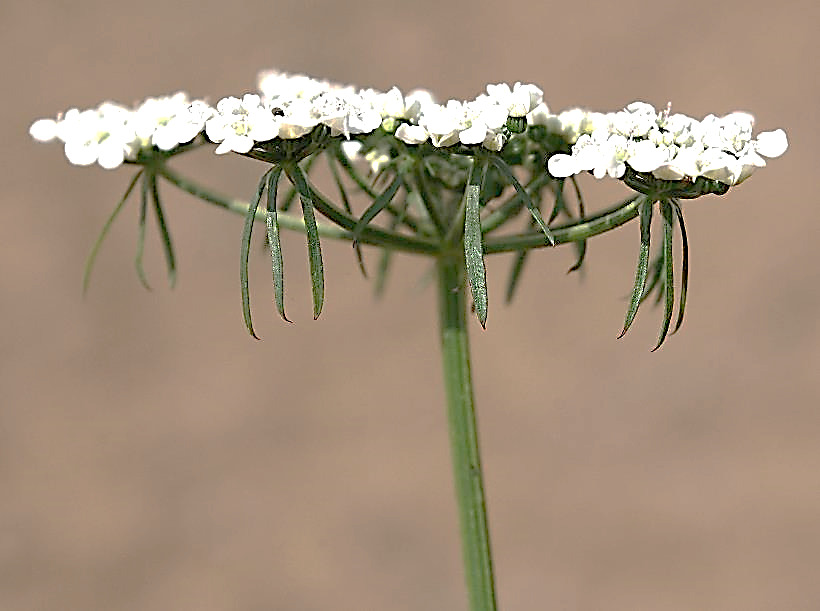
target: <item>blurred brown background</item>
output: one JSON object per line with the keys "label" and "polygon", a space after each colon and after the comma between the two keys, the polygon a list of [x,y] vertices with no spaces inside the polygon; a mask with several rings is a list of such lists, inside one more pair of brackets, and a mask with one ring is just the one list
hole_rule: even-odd
{"label": "blurred brown background", "polygon": [[[553,110],[575,105],[613,111],[638,98],[696,116],[740,109],[755,113],[758,129],[787,128],[792,148],[731,194],[686,203],[693,272],[686,325],[652,355],[661,312],[645,308],[628,336],[618,341],[639,242],[636,223],[592,241],[585,276],[566,276],[573,249],[536,253],[517,302],[502,306],[508,260],[492,260],[489,329],[472,324],[475,373],[501,606],[505,610],[807,610],[820,608],[820,283],[816,74],[818,10],[813,2],[348,2],[57,3],[11,1],[0,7],[0,53],[4,82],[0,259],[0,610],[69,610],[448,610],[465,608],[435,330],[434,299],[423,259],[402,258],[384,301],[375,303],[347,245],[326,242],[327,304],[319,322],[311,321],[304,238],[289,234],[286,244],[289,326],[272,309],[268,263],[259,248],[251,273],[259,343],[249,338],[242,325],[237,275],[241,220],[166,188],[163,193],[179,258],[179,285],[169,291],[153,225],[147,265],[154,291],[143,290],[133,271],[137,207],[130,205],[104,246],[89,295],[81,297],[84,258],[131,173],[69,167],[58,145],[37,145],[26,134],[32,119],[110,99],[127,103],[180,89],[212,99],[253,89],[257,69],[272,67],[378,88],[430,88],[441,98],[475,96],[487,82],[536,81]],[[249,197],[262,168],[252,161],[205,154],[177,164],[222,191]],[[589,207],[602,208],[626,193],[620,184],[585,180]]]}

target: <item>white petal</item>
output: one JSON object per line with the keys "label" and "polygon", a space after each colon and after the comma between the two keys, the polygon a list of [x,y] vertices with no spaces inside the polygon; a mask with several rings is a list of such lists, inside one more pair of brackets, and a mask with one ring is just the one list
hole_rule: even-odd
{"label": "white petal", "polygon": [[122,164],[124,160],[124,152],[123,148],[115,143],[108,145],[102,144],[98,149],[98,162],[100,166],[106,169],[114,169]]}
{"label": "white petal", "polygon": [[420,144],[426,142],[428,138],[428,133],[424,127],[416,125],[416,126],[403,123],[397,129],[395,133],[396,138],[408,144]]}
{"label": "white petal", "polygon": [[658,147],[651,140],[637,141],[630,147],[629,154],[629,165],[638,172],[652,172],[667,160],[667,156],[666,151]]}
{"label": "white petal", "polygon": [[57,122],[50,119],[41,119],[34,122],[29,129],[29,134],[36,140],[42,142],[48,142],[55,139],[57,136]]}
{"label": "white petal", "polygon": [[250,136],[244,135],[235,135],[227,139],[226,142],[229,142],[232,150],[239,153],[246,153],[250,151],[254,144],[254,140]]}
{"label": "white petal", "polygon": [[65,144],[64,152],[69,162],[75,165],[85,166],[90,165],[97,161],[97,147],[96,143],[83,143],[75,141],[70,141]]}
{"label": "white petal", "polygon": [[363,146],[361,142],[353,140],[349,141],[344,141],[340,143],[342,151],[348,159],[354,160],[360,157],[359,153]]}
{"label": "white petal", "polygon": [[788,147],[788,142],[785,130],[779,129],[773,131],[760,133],[757,137],[755,147],[758,153],[767,157],[772,158],[778,157],[784,153]]}
{"label": "white petal", "polygon": [[216,155],[220,155],[225,154],[231,152],[231,148],[229,140],[223,140],[215,150]]}
{"label": "white petal", "polygon": [[550,120],[554,121],[559,125],[561,123],[557,120],[557,116],[550,114],[548,106],[542,102],[534,108],[527,116],[528,125],[550,125]]}
{"label": "white petal", "polygon": [[218,116],[210,119],[206,122],[205,127],[206,136],[213,142],[222,142],[225,138],[227,134],[226,126],[223,118]]}
{"label": "white petal", "polygon": [[460,142],[466,145],[478,144],[483,142],[487,134],[487,126],[481,122],[477,122],[469,128],[459,132],[459,138]]}
{"label": "white petal", "polygon": [[673,162],[669,162],[660,166],[653,171],[652,175],[657,178],[663,180],[681,180],[686,176],[686,172],[681,171]]}
{"label": "white petal", "polygon": [[498,133],[488,132],[488,133],[483,142],[483,146],[489,150],[496,151],[500,151],[503,147],[506,141],[505,137],[502,133]]}

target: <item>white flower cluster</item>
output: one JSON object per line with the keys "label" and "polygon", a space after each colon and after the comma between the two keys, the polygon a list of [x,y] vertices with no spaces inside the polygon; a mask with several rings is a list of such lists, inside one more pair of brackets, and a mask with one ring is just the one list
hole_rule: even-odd
{"label": "white flower cluster", "polygon": [[534,85],[488,85],[487,93],[467,102],[451,100],[445,105],[436,104],[429,92],[418,90],[405,95],[395,87],[386,92],[341,85],[304,76],[277,72],[265,72],[260,75],[258,86],[260,93],[221,99],[214,109],[201,100],[190,102],[183,92],[169,97],[147,99],[134,109],[108,102],[89,110],[71,109],[55,119],[40,119],[31,126],[30,133],[38,141],[62,140],[69,162],[79,165],[98,163],[104,168],[115,168],[127,160],[135,161],[141,149],[154,146],[167,151],[191,140],[204,131],[210,141],[219,144],[215,153],[248,153],[255,144],[276,138],[293,139],[306,135],[320,124],[329,127],[331,136],[343,135],[347,139],[354,135],[371,133],[382,126],[410,145],[429,141],[438,147],[482,144],[492,150],[500,150],[505,142],[504,127],[509,117],[524,117],[542,103],[542,91]]}
{"label": "white flower cluster", "polygon": [[155,147],[167,151],[192,140],[202,131],[207,121],[215,112],[205,102],[198,100],[191,102],[183,92],[172,96],[147,99],[133,110],[107,101],[94,109],[81,110],[70,109],[56,119],[39,119],[30,126],[30,135],[36,140],[46,142],[58,139],[64,143],[66,158],[75,165],[90,165],[96,163],[107,169],[116,168],[126,160],[136,160],[141,149]]}
{"label": "white flower cluster", "polygon": [[641,102],[633,102],[622,111],[606,114],[571,111],[558,116],[539,116],[534,122],[546,125],[554,131],[565,134],[569,143],[574,141],[571,154],[555,154],[548,160],[548,170],[554,177],[566,177],[590,170],[597,179],[608,175],[619,179],[626,173],[626,164],[638,173],[649,173],[657,179],[673,181],[703,177],[732,186],[746,179],[758,168],[766,165],[764,158],[781,156],[789,146],[783,129],[759,133],[756,138],[752,138],[753,116],[738,112],[721,117],[710,115],[699,121],[683,114],[670,114],[668,109],[658,113],[651,105]]}
{"label": "white flower cluster", "polygon": [[[721,118],[710,115],[700,121],[684,115],[656,111],[651,105],[636,101],[620,112],[604,114],[572,109],[553,116],[543,101],[543,91],[533,84],[491,84],[474,100],[436,103],[430,93],[420,89],[405,95],[395,87],[385,92],[342,85],[298,75],[276,72],[260,73],[257,94],[223,98],[213,107],[200,100],[190,101],[183,92],[169,97],[149,98],[133,109],[108,102],[89,110],[70,109],[55,120],[42,118],[31,125],[30,134],[38,141],[62,140],[69,162],[79,165],[98,163],[105,168],[115,168],[127,160],[135,161],[142,150],[154,147],[167,152],[203,133],[217,145],[216,153],[247,153],[259,142],[303,137],[321,124],[329,127],[331,136],[368,134],[382,127],[404,143],[415,145],[430,142],[433,146],[480,145],[495,152],[502,149],[510,132],[506,128],[509,118],[526,118],[528,125],[541,125],[573,146],[571,154],[552,155],[547,170],[555,177],[566,177],[589,170],[597,177],[623,177],[627,163],[635,172],[649,173],[662,180],[692,179],[702,176],[732,185],[748,177],[754,169],[766,165],[762,157],[777,157],[788,148],[784,131],[763,132],[752,139],[752,116],[737,112]],[[371,164],[383,164],[385,159],[373,157]],[[348,146],[348,153],[356,157],[356,148]]]}
{"label": "white flower cluster", "polygon": [[[511,88],[508,84],[487,85],[487,92],[470,101],[449,100],[445,105],[437,104],[429,92],[418,89],[405,96],[395,86],[387,92],[380,92],[372,89],[360,90],[307,77],[276,72],[265,72],[260,75],[259,88],[268,106],[283,111],[282,122],[286,124],[290,105],[297,107],[298,126],[307,131],[321,122],[331,127],[331,135],[368,133],[383,125],[400,140],[408,144],[419,144],[429,141],[436,147],[446,147],[458,144],[471,145],[481,144],[492,150],[500,150],[505,142],[504,127],[509,117],[524,117],[542,102],[543,92],[536,86],[517,83]],[[295,136],[280,132],[280,137],[286,138]]]}
{"label": "white flower cluster", "polygon": [[513,88],[506,84],[487,85],[487,92],[470,101],[449,100],[445,105],[436,104],[431,98],[423,99],[417,92],[410,112],[401,117],[408,121],[400,125],[395,133],[397,138],[409,144],[420,144],[429,140],[435,147],[445,147],[458,144],[469,145],[482,145],[489,150],[500,151],[506,142],[505,126],[509,117],[525,117],[542,103],[543,92],[536,85],[516,83]]}

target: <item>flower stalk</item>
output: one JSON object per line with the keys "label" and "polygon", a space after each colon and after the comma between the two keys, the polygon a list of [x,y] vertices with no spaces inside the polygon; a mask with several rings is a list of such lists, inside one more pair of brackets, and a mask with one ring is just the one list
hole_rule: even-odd
{"label": "flower stalk", "polygon": [[493,611],[497,609],[491,550],[472,381],[466,310],[465,265],[462,254],[443,255],[437,259],[439,327],[452,461],[460,525],[463,562],[471,611]]}

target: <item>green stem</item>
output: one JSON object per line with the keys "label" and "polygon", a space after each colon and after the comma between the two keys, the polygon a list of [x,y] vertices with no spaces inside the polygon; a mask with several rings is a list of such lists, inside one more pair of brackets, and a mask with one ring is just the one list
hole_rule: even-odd
{"label": "green stem", "polygon": [[[556,245],[582,241],[623,225],[637,216],[641,197],[636,195],[594,216],[550,228]],[[431,255],[437,254],[442,247],[431,239],[403,235],[368,226],[359,239],[360,243],[386,247],[403,252]],[[167,166],[163,165],[157,169],[157,173],[185,191],[203,200],[246,217],[250,203],[218,194],[178,174]],[[338,223],[341,227],[318,222],[319,236],[335,239],[353,241],[353,233],[357,220],[333,208],[322,194],[311,188],[319,211],[328,215],[334,223]],[[541,231],[490,237],[485,234],[484,255],[548,246]],[[281,212],[278,216],[281,227],[305,233],[303,218]],[[265,221],[265,211],[259,210],[255,218],[260,221]]]}
{"label": "green stem", "polygon": [[[248,202],[219,194],[194,182],[177,173],[166,165],[157,168],[157,173],[182,190],[209,203],[238,214],[246,216],[250,207]],[[396,234],[373,227],[367,227],[359,238],[359,243],[388,247],[405,253],[436,254],[440,248],[432,241]],[[317,222],[319,236],[353,242],[354,235],[352,230],[355,226],[357,219],[331,209],[332,220],[343,227]],[[303,217],[281,212],[277,215],[280,227],[305,233]],[[328,204],[326,199],[314,189],[310,189],[316,198],[317,209],[324,213],[328,211]],[[256,214],[256,221],[264,222],[266,218],[266,211],[259,209]]]}
{"label": "green stem", "polygon": [[[637,195],[607,210],[583,220],[550,227],[556,245],[566,243],[581,241],[600,234],[622,225],[638,216],[641,197]],[[531,248],[549,246],[544,239],[544,234],[539,231],[520,234],[485,238],[484,249],[485,255],[505,252],[518,251]]]}
{"label": "green stem", "polygon": [[441,344],[452,457],[461,531],[463,560],[470,603],[470,611],[497,611],[491,553],[471,377],[469,347],[466,319],[465,265],[462,253],[440,256],[437,263]]}

